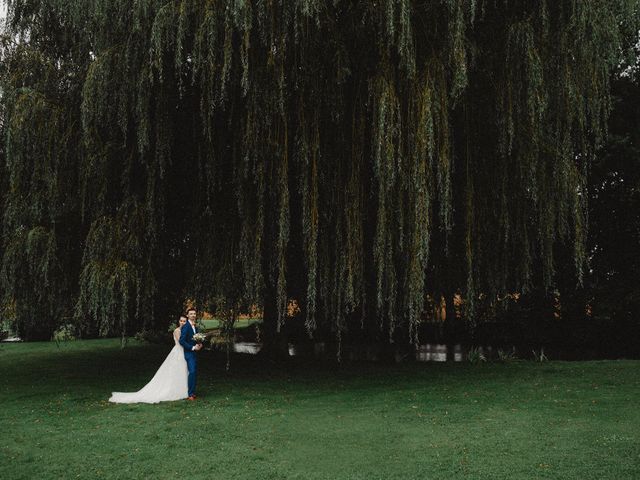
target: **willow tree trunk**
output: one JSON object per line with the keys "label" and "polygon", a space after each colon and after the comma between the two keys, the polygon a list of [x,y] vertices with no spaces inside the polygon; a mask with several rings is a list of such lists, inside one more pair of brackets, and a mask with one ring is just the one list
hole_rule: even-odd
{"label": "willow tree trunk", "polygon": [[262,347],[260,351],[260,355],[273,360],[281,360],[289,357],[287,339],[284,333],[278,327],[277,291],[275,285],[268,285],[265,290],[264,305],[262,333],[261,337],[262,341]]}

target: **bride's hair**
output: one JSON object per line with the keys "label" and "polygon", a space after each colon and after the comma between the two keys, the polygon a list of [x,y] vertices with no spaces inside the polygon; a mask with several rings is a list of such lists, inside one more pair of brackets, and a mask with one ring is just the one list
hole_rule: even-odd
{"label": "bride's hair", "polygon": [[181,315],[180,316],[178,322],[179,325],[180,320],[184,318],[186,320],[188,320],[187,316],[183,314]]}

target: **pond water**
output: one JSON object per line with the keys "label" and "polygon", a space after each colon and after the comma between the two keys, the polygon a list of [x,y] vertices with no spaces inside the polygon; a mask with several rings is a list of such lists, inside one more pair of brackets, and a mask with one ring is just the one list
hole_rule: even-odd
{"label": "pond water", "polygon": [[234,352],[239,353],[243,353],[256,354],[260,351],[261,345],[260,343],[242,342],[238,342],[234,344]]}
{"label": "pond water", "polygon": [[8,342],[6,343],[15,342],[21,342],[22,340],[21,338],[17,337],[9,337],[11,338],[7,338],[0,341],[3,342]]}
{"label": "pond water", "polygon": [[[448,350],[447,345],[441,344],[425,344],[419,346],[416,352],[416,360],[421,361],[425,361],[446,362],[447,360]],[[463,360],[462,348],[460,344],[455,344],[453,352],[453,361],[460,362]]]}
{"label": "pond water", "polygon": [[[447,346],[443,344],[423,344],[425,345],[420,345],[416,351],[416,360],[421,361],[426,361],[443,362],[447,361]],[[260,343],[245,342],[238,342],[234,344],[234,352],[241,353],[256,354],[260,351],[261,345]],[[454,345],[453,358],[454,362],[461,362],[463,359],[462,348],[460,344]],[[296,349],[295,345],[289,345],[289,355],[294,356],[296,355]]]}

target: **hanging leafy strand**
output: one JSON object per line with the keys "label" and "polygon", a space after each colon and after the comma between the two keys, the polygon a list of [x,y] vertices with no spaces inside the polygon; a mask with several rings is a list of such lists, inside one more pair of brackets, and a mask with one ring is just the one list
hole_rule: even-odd
{"label": "hanging leafy strand", "polygon": [[[290,296],[304,300],[305,325],[309,335],[332,333],[338,346],[351,334],[379,329],[389,339],[416,342],[427,294],[458,288],[464,290],[471,316],[476,295],[553,285],[559,244],[573,244],[576,279],[580,281],[585,262],[586,178],[589,161],[606,134],[606,121],[610,111],[609,79],[638,29],[638,0],[595,1],[393,0],[362,2],[215,0],[91,0],[9,0],[0,81],[8,191],[3,207],[3,249],[1,287],[5,304],[17,305],[17,322],[24,322],[33,307],[52,316],[68,315],[70,309],[88,332],[124,334],[136,325],[160,326],[187,296],[209,306],[223,298],[233,305],[259,304],[265,307],[265,328],[281,328]],[[431,272],[450,271],[446,287]]]}
{"label": "hanging leafy strand", "polygon": [[[139,305],[141,281],[136,261],[140,255],[141,247],[140,238],[135,234],[136,230],[135,226],[140,220],[139,206],[133,205],[128,210],[123,209],[120,217],[126,217],[126,222],[106,216],[94,222],[87,235],[83,268],[80,274],[80,292],[77,305],[78,313],[81,319],[86,312],[97,324],[99,333],[103,335],[114,333],[114,329],[118,328],[120,332],[126,332],[126,324],[133,310],[138,316],[136,309]],[[129,228],[122,228],[127,223]]]}
{"label": "hanging leafy strand", "polygon": [[10,307],[16,330],[28,338],[43,339],[56,325],[56,320],[68,315],[69,301],[65,295],[70,287],[68,278],[60,274],[75,264],[73,256],[76,250],[75,245],[68,245],[75,223],[69,216],[76,204],[72,195],[74,183],[74,146],[77,141],[77,119],[70,115],[65,100],[72,87],[67,84],[51,58],[23,43],[4,43],[2,51],[4,59],[4,77],[14,82],[17,88],[0,87],[2,92],[3,142],[6,165],[8,189],[3,206],[2,263],[0,273],[2,304]]}

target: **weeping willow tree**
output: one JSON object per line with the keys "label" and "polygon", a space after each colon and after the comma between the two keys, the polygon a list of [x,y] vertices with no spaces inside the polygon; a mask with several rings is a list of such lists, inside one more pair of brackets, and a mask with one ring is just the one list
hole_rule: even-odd
{"label": "weeping willow tree", "polygon": [[[571,262],[578,283],[585,267],[586,179],[591,158],[605,136],[610,106],[609,80],[638,31],[638,0],[579,0],[382,0],[378,1],[252,0],[10,0],[2,50],[2,128],[8,189],[3,206],[1,291],[22,333],[50,332],[61,317],[73,316],[84,330],[106,335],[162,326],[187,296],[206,308],[217,297],[238,305],[258,304],[264,308],[265,346],[279,343],[289,297],[301,300],[307,334],[333,340],[339,353],[343,340],[357,335],[370,341],[415,342],[427,295],[462,290],[471,319],[478,291],[488,294],[552,286],[557,262]],[[572,248],[572,259],[554,256],[559,246]]]}

